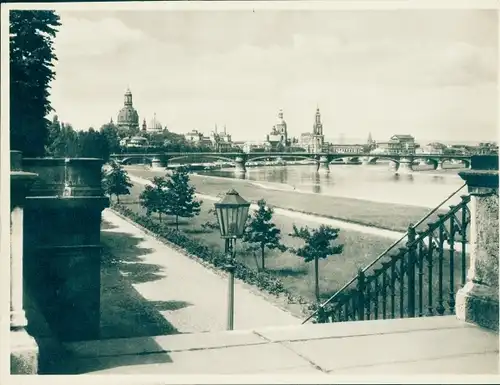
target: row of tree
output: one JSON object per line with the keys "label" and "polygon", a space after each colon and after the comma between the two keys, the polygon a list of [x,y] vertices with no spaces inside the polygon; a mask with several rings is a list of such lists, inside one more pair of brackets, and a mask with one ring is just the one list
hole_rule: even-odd
{"label": "row of tree", "polygon": [[110,154],[114,152],[119,144],[119,140],[106,124],[98,131],[91,128],[86,131],[77,131],[69,124],[60,122],[56,114],[49,126],[49,136],[48,143],[45,148],[45,155],[55,157],[86,157],[101,158],[107,161]]}
{"label": "row of tree", "polygon": [[[266,204],[265,200],[261,199],[258,203],[258,209],[249,217],[242,240],[248,252],[259,252],[261,257],[261,269],[265,270],[265,258],[266,250],[279,249],[282,253],[288,250],[303,258],[305,262],[314,261],[315,281],[315,296],[319,302],[320,297],[319,284],[319,260],[327,258],[332,255],[341,254],[343,250],[343,245],[339,245],[334,242],[338,237],[339,229],[323,225],[316,229],[310,229],[306,227],[299,228],[293,225],[293,233],[288,235],[304,240],[304,245],[298,248],[289,247],[282,243],[281,230],[272,222],[274,210]],[[141,206],[145,208],[148,216],[154,213],[158,214],[159,221],[162,222],[162,216],[174,216],[176,229],[179,230],[179,217],[190,218],[199,215],[202,203],[203,202],[195,199],[195,188],[189,184],[189,171],[185,168],[178,168],[172,174],[165,177],[155,177],[150,184],[145,187],[139,198]],[[127,173],[118,163],[111,163],[111,169],[105,176],[104,185],[107,192],[110,196],[115,195],[119,203],[119,195],[129,195],[132,184]],[[208,223],[203,227],[218,228],[217,218],[214,214],[216,223]],[[210,211],[215,214],[214,210]]]}

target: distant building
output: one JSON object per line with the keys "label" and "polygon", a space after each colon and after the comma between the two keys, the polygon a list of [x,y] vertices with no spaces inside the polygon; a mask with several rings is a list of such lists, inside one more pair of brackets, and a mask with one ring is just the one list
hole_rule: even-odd
{"label": "distant building", "polygon": [[133,106],[131,89],[127,89],[126,93],[124,95],[124,104],[123,108],[119,112],[117,118],[117,126],[120,132],[125,133],[130,135],[139,132],[139,116],[135,108]]}
{"label": "distant building", "polygon": [[267,152],[271,151],[272,147],[270,143],[267,141],[249,141],[244,143],[241,147],[244,153],[259,152]]}
{"label": "distant building", "polygon": [[202,133],[197,130],[194,129],[188,133],[184,135],[187,142],[193,144],[197,146],[212,146],[212,142],[210,138],[203,135],[203,133]]}
{"label": "distant building", "polygon": [[414,154],[416,146],[414,137],[410,135],[393,135],[388,142],[378,142],[376,150],[377,153],[383,153],[392,155],[407,154]]}
{"label": "distant building", "polygon": [[143,137],[139,136],[135,136],[131,137],[127,137],[123,139],[119,142],[121,147],[130,148],[144,148],[149,146],[149,143],[147,139]]}
{"label": "distant building", "polygon": [[418,149],[416,149],[415,153],[436,154],[442,154],[446,152],[447,146],[441,143],[437,142],[432,142]]}
{"label": "distant building", "polygon": [[142,129],[143,132],[152,133],[161,133],[164,129],[161,123],[157,118],[155,112],[153,117],[150,121],[148,125],[146,125],[146,119],[143,120]]}
{"label": "distant building", "polygon": [[217,152],[226,152],[231,150],[233,146],[232,140],[231,139],[231,135],[227,133],[225,125],[223,133],[219,133],[217,129],[217,125],[215,125],[215,130],[210,133],[210,137],[212,148]]}
{"label": "distant building", "polygon": [[364,145],[356,144],[329,144],[328,147],[328,152],[335,154],[340,154],[353,155],[360,154],[364,153]]}
{"label": "distant building", "polygon": [[266,140],[271,146],[272,150],[282,150],[288,147],[289,145],[287,129],[287,124],[283,117],[283,111],[279,109],[276,125],[272,127],[271,133],[266,136]]}
{"label": "distant building", "polygon": [[318,153],[324,151],[324,146],[325,144],[323,130],[323,126],[321,120],[321,116],[319,108],[317,108],[315,116],[315,123],[313,124],[313,128],[312,133],[302,133],[300,139],[299,143],[300,147],[306,150],[306,152],[313,153]]}

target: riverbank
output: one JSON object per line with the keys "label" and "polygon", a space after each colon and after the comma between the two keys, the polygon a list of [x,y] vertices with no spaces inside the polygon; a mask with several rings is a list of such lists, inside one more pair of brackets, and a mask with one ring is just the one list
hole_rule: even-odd
{"label": "riverbank", "polygon": [[[356,224],[405,233],[410,223],[416,223],[429,212],[430,208],[408,205],[404,205],[376,202],[357,199],[307,193],[299,193],[293,191],[269,189],[251,181],[208,176],[194,174],[190,176],[192,184],[198,193],[216,197],[232,188],[236,188],[240,195],[253,202],[263,199],[270,205],[278,208],[336,219]],[[155,176],[165,176],[165,170],[149,170],[140,166],[126,168],[132,174],[146,179],[150,179]],[[446,212],[449,204],[445,204],[444,210],[440,210],[427,219],[426,223],[437,219],[437,214]],[[436,197],[436,205],[440,203],[445,197]]]}

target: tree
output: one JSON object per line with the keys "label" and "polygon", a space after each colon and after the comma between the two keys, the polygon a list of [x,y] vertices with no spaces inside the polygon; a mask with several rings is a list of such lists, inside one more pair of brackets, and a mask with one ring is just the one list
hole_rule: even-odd
{"label": "tree", "polygon": [[189,218],[199,214],[202,201],[198,201],[194,199],[195,192],[195,188],[189,185],[189,172],[187,168],[183,167],[178,167],[171,175],[166,182],[167,191],[166,189],[165,212],[166,214],[175,216],[176,229],[178,230],[178,221],[179,217]]}
{"label": "tree", "polygon": [[109,150],[108,143],[104,135],[100,132],[96,131],[92,127],[87,131],[78,131],[78,157],[85,157],[100,158],[106,161],[109,159]]}
{"label": "tree", "polygon": [[165,213],[166,191],[165,191],[167,183],[165,177],[154,177],[151,185],[147,185],[140,195],[139,198],[141,206],[146,209],[146,215],[150,216],[152,212],[153,213],[158,213],[160,222],[162,213]]}
{"label": "tree", "polygon": [[116,195],[118,204],[119,202],[119,195],[130,195],[130,188],[134,186],[130,181],[128,174],[121,165],[116,162],[111,162],[111,170],[106,173],[104,177],[104,187],[106,192],[111,196]]}
{"label": "tree", "polygon": [[320,301],[319,284],[319,259],[326,259],[329,255],[341,254],[343,250],[343,245],[332,245],[332,242],[336,240],[340,229],[335,229],[329,226],[322,225],[317,229],[310,231],[308,227],[304,227],[299,229],[294,225],[293,226],[294,233],[290,234],[293,237],[300,238],[305,242],[304,246],[292,250],[296,255],[303,257],[305,262],[315,261],[315,295],[318,302]]}
{"label": "tree", "polygon": [[57,32],[56,28],[60,26],[59,17],[54,11],[36,10],[11,10],[10,15],[10,142],[12,150],[21,150],[24,156],[31,157],[43,156],[49,134],[48,127],[50,123],[46,117],[52,110],[49,98],[50,82],[56,77],[53,68],[53,63],[57,58],[54,53],[53,42]]}
{"label": "tree", "polygon": [[287,249],[281,242],[281,230],[277,228],[275,224],[271,222],[274,212],[272,208],[266,206],[266,201],[262,199],[257,202],[258,208],[250,218],[250,222],[246,228],[242,241],[250,244],[249,250],[260,250],[261,258],[261,267],[263,271],[265,268],[265,248],[272,249],[278,249],[283,252]]}
{"label": "tree", "polygon": [[111,122],[101,126],[100,131],[101,135],[103,135],[107,142],[108,146],[109,153],[111,154],[120,152],[120,139],[118,129],[115,124]]}

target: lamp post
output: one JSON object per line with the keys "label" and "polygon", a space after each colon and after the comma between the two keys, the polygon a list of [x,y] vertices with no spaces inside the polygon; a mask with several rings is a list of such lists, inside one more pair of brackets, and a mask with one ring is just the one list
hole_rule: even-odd
{"label": "lamp post", "polygon": [[225,266],[229,274],[228,289],[228,303],[227,326],[227,330],[233,330],[234,318],[234,254],[235,256],[234,246],[236,239],[241,238],[244,232],[249,210],[250,203],[244,199],[232,188],[219,202],[215,203],[215,209],[221,234],[221,238],[225,240],[225,253],[228,259],[227,265]]}

